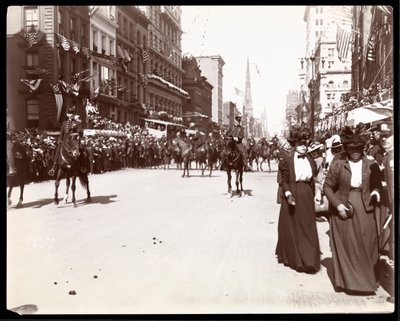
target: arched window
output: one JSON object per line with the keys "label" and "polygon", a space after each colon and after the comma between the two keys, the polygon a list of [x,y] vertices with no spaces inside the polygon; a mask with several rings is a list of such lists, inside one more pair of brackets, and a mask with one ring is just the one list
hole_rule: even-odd
{"label": "arched window", "polygon": [[349,82],[346,80],[343,81],[343,86],[344,88],[348,88],[349,86]]}
{"label": "arched window", "polygon": [[334,87],[334,83],[332,80],[328,82],[328,86],[329,88],[333,88]]}

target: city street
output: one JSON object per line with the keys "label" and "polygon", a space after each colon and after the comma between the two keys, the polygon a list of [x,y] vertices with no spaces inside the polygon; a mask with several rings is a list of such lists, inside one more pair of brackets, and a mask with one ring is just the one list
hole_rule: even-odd
{"label": "city street", "polygon": [[[92,202],[88,204],[84,202],[87,193],[77,181],[77,207],[62,203],[57,206],[53,204],[54,182],[50,181],[25,186],[24,208],[15,209],[20,189],[15,189],[12,196],[13,204],[7,212],[7,307],[20,313],[49,314],[116,314],[291,313],[385,313],[393,311],[394,305],[387,302],[388,293],[380,286],[375,296],[350,296],[334,291],[331,280],[332,268],[328,234],[329,222],[317,222],[321,251],[321,270],[315,275],[300,273],[278,264],[275,255],[279,206],[276,202],[276,175],[277,165],[272,163],[272,173],[260,172],[244,173],[243,186],[247,195],[240,197],[227,198],[226,172],[214,171],[212,177],[202,176],[199,170],[191,170],[191,178],[181,178],[182,171],[157,169],[128,169],[89,176]],[[63,179],[59,191],[59,198],[64,197],[65,183]]]}

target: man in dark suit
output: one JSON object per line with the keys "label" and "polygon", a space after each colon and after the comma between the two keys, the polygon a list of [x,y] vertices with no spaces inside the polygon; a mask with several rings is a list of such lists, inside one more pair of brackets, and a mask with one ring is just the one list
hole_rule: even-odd
{"label": "man in dark suit", "polygon": [[244,128],[241,124],[241,117],[242,116],[239,115],[235,116],[235,118],[234,127],[233,125],[230,131],[230,134],[233,138],[237,145],[238,149],[242,156],[243,161],[245,166],[245,171],[251,171],[251,169],[248,165],[248,161],[247,156],[246,149],[242,142],[242,141],[244,137]]}

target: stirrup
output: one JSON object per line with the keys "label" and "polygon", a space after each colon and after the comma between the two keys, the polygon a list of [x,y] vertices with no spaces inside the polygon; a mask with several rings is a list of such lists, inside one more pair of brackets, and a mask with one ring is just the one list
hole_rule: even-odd
{"label": "stirrup", "polygon": [[50,169],[48,173],[49,176],[54,176],[55,174],[55,170],[54,169]]}

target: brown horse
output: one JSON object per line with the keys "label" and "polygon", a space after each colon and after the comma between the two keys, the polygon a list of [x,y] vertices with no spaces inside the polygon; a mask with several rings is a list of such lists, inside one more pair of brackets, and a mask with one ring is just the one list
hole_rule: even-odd
{"label": "brown horse", "polygon": [[72,183],[71,187],[72,193],[72,206],[76,208],[76,200],[75,196],[76,184],[76,178],[78,177],[81,183],[87,192],[87,197],[86,201],[90,202],[91,200],[88,177],[87,173],[82,171],[83,163],[80,148],[80,139],[78,133],[72,133],[66,137],[66,138],[61,144],[59,156],[57,160],[58,169],[56,174],[54,203],[59,205],[58,192],[59,185],[61,178],[65,176],[67,184],[66,189],[66,194],[64,198],[65,203],[68,197],[68,192],[70,184],[70,179],[72,179]]}
{"label": "brown horse", "polygon": [[[228,195],[233,196],[231,181],[232,176],[231,173],[232,169],[236,174],[236,193],[241,197],[244,191],[242,181],[243,183],[243,174],[245,165],[241,154],[236,143],[233,138],[230,136],[225,139],[225,146],[223,154],[223,166],[227,173]],[[240,183],[240,189],[238,188]]]}
{"label": "brown horse", "polygon": [[270,173],[271,173],[271,169],[270,160],[272,156],[271,155],[270,148],[266,142],[262,142],[258,144],[258,153],[260,160],[261,158],[260,165],[260,170],[263,171],[263,170],[262,166],[265,161],[267,161],[269,172]]}
{"label": "brown horse", "polygon": [[182,177],[185,177],[185,173],[187,173],[186,176],[189,177],[189,163],[192,151],[192,146],[191,144],[186,142],[182,139],[179,137],[175,137],[177,138],[172,139],[172,145],[176,147],[178,146],[179,147],[181,151],[180,152],[181,159],[183,160],[183,172]]}

